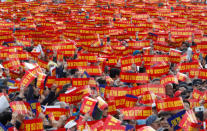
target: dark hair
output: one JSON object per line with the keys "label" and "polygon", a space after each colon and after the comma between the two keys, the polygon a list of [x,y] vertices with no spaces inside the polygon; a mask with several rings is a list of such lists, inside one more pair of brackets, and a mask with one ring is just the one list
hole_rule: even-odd
{"label": "dark hair", "polygon": [[77,73],[78,69],[71,69],[70,72],[71,75],[74,75],[75,73],[76,71]]}
{"label": "dark hair", "polygon": [[145,73],[146,71],[145,67],[140,67],[139,69],[139,73]]}
{"label": "dark hair", "polygon": [[7,111],[3,111],[5,112],[0,113],[0,122],[4,125],[6,125],[8,121],[11,121],[12,117],[12,112]]}
{"label": "dark hair", "polygon": [[152,82],[159,81],[160,83],[160,79],[156,78],[152,80]]}
{"label": "dark hair", "polygon": [[112,68],[109,73],[111,74],[109,74],[111,78],[115,78],[117,76],[115,75],[120,75],[120,70],[116,68]]}
{"label": "dark hair", "polygon": [[204,121],[204,118],[203,111],[198,111],[200,112],[196,112],[195,114],[197,118],[201,121]]}
{"label": "dark hair", "polygon": [[172,113],[167,111],[162,111],[164,112],[160,112],[158,115],[158,117],[159,117],[172,116],[173,114]]}
{"label": "dark hair", "polygon": [[189,43],[187,42],[182,42],[182,46],[184,44],[188,47],[189,47]]}
{"label": "dark hair", "polygon": [[188,103],[190,106],[190,102],[186,99],[185,100],[184,98],[183,103]]}
{"label": "dark hair", "polygon": [[4,42],[2,45],[2,46],[6,46],[9,47],[8,43]]}

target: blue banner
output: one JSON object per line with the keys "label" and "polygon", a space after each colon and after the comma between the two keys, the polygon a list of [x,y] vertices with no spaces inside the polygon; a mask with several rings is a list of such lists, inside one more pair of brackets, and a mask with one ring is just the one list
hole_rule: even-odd
{"label": "blue banner", "polygon": [[181,127],[178,126],[180,122],[182,119],[182,118],[184,115],[186,111],[187,110],[184,110],[180,112],[167,119],[167,120],[170,125],[170,126],[174,128],[174,130],[177,130]]}

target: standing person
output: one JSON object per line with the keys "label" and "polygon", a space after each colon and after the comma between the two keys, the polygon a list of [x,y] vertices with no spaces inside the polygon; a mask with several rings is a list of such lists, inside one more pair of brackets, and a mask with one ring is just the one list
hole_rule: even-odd
{"label": "standing person", "polygon": [[192,60],[192,48],[190,46],[188,42],[183,42],[181,48],[182,53],[185,54],[186,52],[187,56],[187,60],[190,61]]}

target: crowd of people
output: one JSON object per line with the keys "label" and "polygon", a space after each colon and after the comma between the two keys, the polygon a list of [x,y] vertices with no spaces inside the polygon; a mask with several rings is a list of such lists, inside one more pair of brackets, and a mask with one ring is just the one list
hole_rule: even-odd
{"label": "crowd of people", "polygon": [[205,4],[198,2],[192,2],[188,0],[77,0],[52,1],[47,0],[24,2],[15,0],[11,2],[0,2],[0,9],[0,93],[0,130],[12,130],[39,131],[48,130],[59,131],[63,130],[72,131],[169,131],[177,130],[190,131],[205,131],[207,119],[207,45],[207,26],[206,21],[207,9]]}

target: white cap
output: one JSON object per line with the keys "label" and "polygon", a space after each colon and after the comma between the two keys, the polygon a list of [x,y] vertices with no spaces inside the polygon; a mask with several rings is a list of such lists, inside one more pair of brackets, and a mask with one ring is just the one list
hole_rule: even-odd
{"label": "white cap", "polygon": [[205,64],[205,68],[207,68],[207,64]]}
{"label": "white cap", "polygon": [[24,66],[28,69],[31,70],[29,69],[34,69],[36,66],[35,65],[30,63],[24,62]]}
{"label": "white cap", "polygon": [[152,103],[152,107],[156,107],[156,103]]}
{"label": "white cap", "polygon": [[70,128],[71,128],[77,125],[77,123],[73,120],[70,121],[63,127],[67,129]]}
{"label": "white cap", "polygon": [[0,68],[4,68],[2,64],[0,64]]}
{"label": "white cap", "polygon": [[8,101],[6,97],[4,95],[0,97],[0,113],[1,113],[5,110],[10,106]]}

